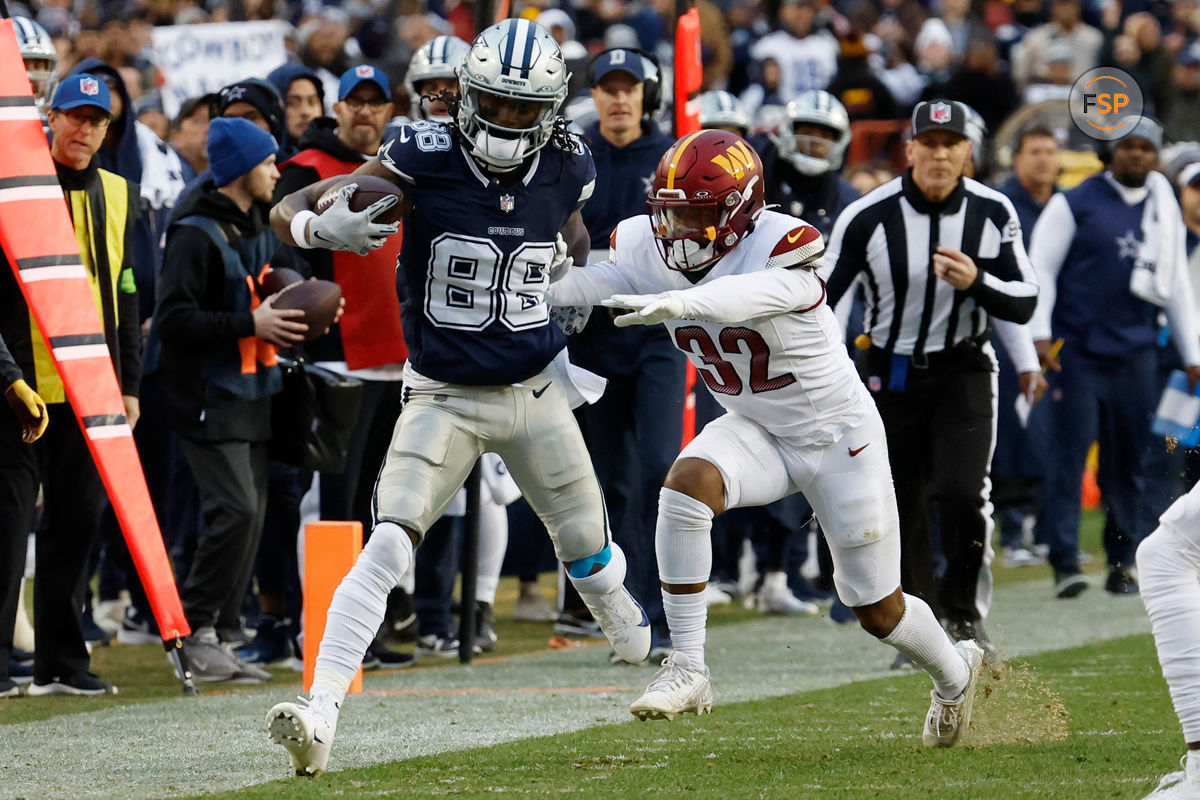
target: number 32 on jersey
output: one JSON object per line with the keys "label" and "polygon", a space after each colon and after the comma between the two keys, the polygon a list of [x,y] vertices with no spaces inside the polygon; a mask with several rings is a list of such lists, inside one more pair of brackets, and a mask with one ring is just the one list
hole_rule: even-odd
{"label": "number 32 on jersey", "polygon": [[525,242],[506,256],[491,239],[447,232],[433,241],[431,249],[425,297],[425,315],[439,327],[463,330],[482,331],[497,321],[510,330],[517,331],[539,327],[548,324],[550,316],[543,297],[549,286],[549,272],[555,251],[553,242]]}
{"label": "number 32 on jersey", "polygon": [[[740,395],[748,383],[750,391],[755,394],[781,389],[795,383],[796,377],[788,372],[769,378],[770,349],[763,337],[755,330],[745,327],[726,327],[719,332],[716,343],[704,327],[689,325],[674,329],[675,346],[686,353],[699,357],[704,366],[697,370],[713,393],[727,395]],[[745,380],[733,362],[724,356],[737,356],[739,361],[749,360],[749,375]]]}

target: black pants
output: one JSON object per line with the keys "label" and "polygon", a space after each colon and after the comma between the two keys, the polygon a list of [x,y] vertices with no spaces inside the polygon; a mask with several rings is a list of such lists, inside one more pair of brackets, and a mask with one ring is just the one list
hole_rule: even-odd
{"label": "black pants", "polygon": [[456,578],[460,569],[463,532],[463,517],[451,517],[443,515],[429,529],[415,555],[415,583],[413,597],[414,609],[417,615],[419,636],[435,635],[439,637],[456,637],[458,628],[451,612]]}
{"label": "black pants", "polygon": [[249,582],[263,527],[267,499],[268,465],[267,443],[233,442],[201,442],[180,437],[181,448],[200,489],[205,529],[200,533],[189,573],[177,576],[183,608],[192,630],[207,626],[236,627],[239,608]]}
{"label": "black pants", "polygon": [[[939,615],[952,621],[977,620],[976,593],[983,555],[992,528],[988,478],[995,431],[995,380],[991,354],[973,345],[962,345],[954,351],[931,356],[928,367],[909,366],[903,390],[889,390],[891,356],[881,351],[872,351],[867,370],[886,387],[873,393],[887,432],[889,456],[897,497],[901,535],[901,582],[906,591],[928,601]],[[935,580],[930,518],[930,502],[939,504],[940,539],[947,566],[940,583]]]}
{"label": "black pants", "polygon": [[0,570],[0,679],[7,679],[20,579],[24,570],[27,538],[32,520],[39,482],[44,490],[44,515],[36,537],[36,577],[34,589],[34,624],[36,640],[35,681],[46,684],[57,677],[65,679],[87,672],[90,662],[82,634],[81,617],[88,561],[105,498],[104,488],[71,407],[66,402],[49,405],[50,424],[42,438],[32,445],[22,443],[15,415],[0,414]]}

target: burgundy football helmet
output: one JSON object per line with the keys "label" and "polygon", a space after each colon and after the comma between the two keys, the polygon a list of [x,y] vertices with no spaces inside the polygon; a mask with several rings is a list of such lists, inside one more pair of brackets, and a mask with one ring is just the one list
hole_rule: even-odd
{"label": "burgundy football helmet", "polygon": [[748,143],[736,134],[716,129],[697,132],[682,138],[664,154],[657,168],[648,205],[654,235],[661,255],[669,268],[679,271],[690,271],[706,267],[730,251],[749,231],[753,222],[764,208],[763,169],[760,157]]}

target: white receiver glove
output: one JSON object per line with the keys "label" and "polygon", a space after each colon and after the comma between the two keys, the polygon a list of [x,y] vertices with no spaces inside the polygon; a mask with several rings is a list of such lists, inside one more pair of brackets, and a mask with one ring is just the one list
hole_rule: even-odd
{"label": "white receiver glove", "polygon": [[323,213],[312,218],[309,223],[307,237],[311,246],[334,250],[347,250],[362,256],[384,244],[387,237],[396,233],[399,228],[398,223],[378,223],[374,221],[376,217],[396,204],[398,197],[391,195],[381,198],[362,211],[356,212],[349,209],[349,199],[359,186],[352,183],[339,188],[330,207]]}
{"label": "white receiver glove", "polygon": [[562,278],[573,265],[573,259],[568,253],[568,246],[560,232],[556,237],[555,246],[555,251],[550,268],[550,283],[556,282]]}
{"label": "white receiver glove", "polygon": [[670,319],[682,318],[686,313],[685,300],[675,292],[665,292],[657,294],[631,295],[621,294],[613,295],[610,299],[602,301],[603,306],[611,308],[625,308],[632,309],[633,313],[624,314],[615,318],[613,323],[618,327],[626,327],[634,325],[651,325],[658,324]]}

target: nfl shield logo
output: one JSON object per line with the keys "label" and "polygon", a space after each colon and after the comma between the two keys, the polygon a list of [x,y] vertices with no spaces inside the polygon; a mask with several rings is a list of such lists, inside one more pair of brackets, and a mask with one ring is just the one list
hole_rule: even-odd
{"label": "nfl shield logo", "polygon": [[938,124],[945,124],[950,122],[951,118],[951,107],[948,103],[933,103],[930,110],[931,121]]}
{"label": "nfl shield logo", "polygon": [[87,77],[80,80],[80,90],[84,95],[95,96],[99,94],[99,83],[95,78]]}
{"label": "nfl shield logo", "polygon": [[375,73],[374,68],[368,65],[360,65],[355,68],[355,75],[359,78],[373,78]]}
{"label": "nfl shield logo", "polygon": [[501,211],[506,212],[510,212],[514,210],[515,206],[515,198],[511,195],[505,194],[500,197],[499,202]]}
{"label": "nfl shield logo", "polygon": [[881,377],[872,375],[868,379],[867,383],[869,391],[874,392],[879,392],[882,387]]}

